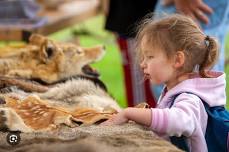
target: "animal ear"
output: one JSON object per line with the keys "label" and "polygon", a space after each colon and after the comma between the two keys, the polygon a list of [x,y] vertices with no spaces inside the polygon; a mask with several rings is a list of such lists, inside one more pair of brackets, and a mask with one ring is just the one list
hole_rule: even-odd
{"label": "animal ear", "polygon": [[56,47],[51,40],[47,40],[46,38],[46,41],[41,44],[41,47],[39,51],[39,56],[43,62],[46,62],[54,56],[55,51],[57,51],[57,48]]}
{"label": "animal ear", "polygon": [[47,39],[47,38],[39,34],[32,34],[29,39],[29,43],[34,45],[38,45],[38,46],[45,42]]}

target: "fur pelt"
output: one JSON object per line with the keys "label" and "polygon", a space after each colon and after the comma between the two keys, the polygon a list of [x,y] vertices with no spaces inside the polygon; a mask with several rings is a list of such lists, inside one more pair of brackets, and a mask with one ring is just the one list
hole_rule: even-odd
{"label": "fur pelt", "polygon": [[1,95],[3,102],[0,106],[0,111],[3,122],[1,122],[2,128],[4,127],[9,130],[14,131],[20,131],[27,132],[38,131],[51,130],[57,128],[60,124],[64,124],[70,127],[75,127],[81,125],[88,125],[102,121],[106,120],[113,114],[119,111],[121,109],[116,102],[109,94],[99,87],[95,85],[92,81],[83,79],[73,79],[64,83],[56,85],[55,87],[50,88],[47,92],[41,93],[28,93],[18,89],[14,87],[8,89],[8,93],[7,91],[2,94]]}

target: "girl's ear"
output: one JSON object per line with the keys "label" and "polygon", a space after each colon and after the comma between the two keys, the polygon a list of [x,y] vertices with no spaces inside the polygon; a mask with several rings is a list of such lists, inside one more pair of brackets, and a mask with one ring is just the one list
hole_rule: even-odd
{"label": "girl's ear", "polygon": [[177,51],[174,59],[174,68],[177,68],[175,69],[180,68],[184,65],[185,58],[185,55],[183,51]]}

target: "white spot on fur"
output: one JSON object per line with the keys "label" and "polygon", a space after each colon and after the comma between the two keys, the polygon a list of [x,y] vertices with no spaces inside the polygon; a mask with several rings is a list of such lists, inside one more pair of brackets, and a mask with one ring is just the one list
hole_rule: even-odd
{"label": "white spot on fur", "polygon": [[47,117],[48,115],[48,113],[43,113],[43,117]]}
{"label": "white spot on fur", "polygon": [[31,107],[31,110],[35,110],[41,107],[38,105],[36,107],[35,105],[32,109]]}
{"label": "white spot on fur", "polygon": [[27,112],[22,113],[27,116],[29,116],[31,114]]}
{"label": "white spot on fur", "polygon": [[45,113],[45,111],[40,111],[39,114],[43,115],[41,114]]}
{"label": "white spot on fur", "polygon": [[24,112],[22,113],[29,111],[24,109],[19,109],[20,112]]}
{"label": "white spot on fur", "polygon": [[40,112],[36,110],[36,111],[33,112],[36,114],[38,114]]}
{"label": "white spot on fur", "polygon": [[33,121],[35,121],[39,119],[38,117],[33,117]]}

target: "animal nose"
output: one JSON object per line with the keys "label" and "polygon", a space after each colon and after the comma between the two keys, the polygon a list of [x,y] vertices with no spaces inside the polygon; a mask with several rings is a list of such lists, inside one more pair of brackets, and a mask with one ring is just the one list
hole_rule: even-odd
{"label": "animal nose", "polygon": [[0,97],[0,104],[6,104],[6,102],[4,98],[2,97]]}
{"label": "animal nose", "polygon": [[106,50],[106,46],[104,45],[102,46],[103,50]]}

